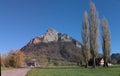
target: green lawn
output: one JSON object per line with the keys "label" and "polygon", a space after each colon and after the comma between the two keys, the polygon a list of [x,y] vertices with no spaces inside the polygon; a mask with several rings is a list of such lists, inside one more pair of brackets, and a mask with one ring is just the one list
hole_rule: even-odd
{"label": "green lawn", "polygon": [[106,68],[100,67],[95,69],[89,68],[87,69],[83,67],[52,67],[50,68],[35,68],[29,71],[26,76],[120,76],[120,67],[112,67]]}

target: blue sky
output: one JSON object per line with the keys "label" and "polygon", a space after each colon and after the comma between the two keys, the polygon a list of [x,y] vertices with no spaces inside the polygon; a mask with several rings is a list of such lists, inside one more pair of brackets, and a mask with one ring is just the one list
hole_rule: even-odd
{"label": "blue sky", "polygon": [[[20,48],[27,44],[30,40],[36,36],[44,34],[45,32],[48,28],[55,28],[58,32],[65,33],[71,36],[81,42],[82,42],[81,37],[81,27],[83,16],[83,14],[85,10],[89,13],[89,6],[90,0],[0,0],[0,52],[2,53],[6,53],[10,50],[15,50]],[[120,53],[120,41],[119,43],[120,35],[120,11],[120,0],[93,0],[99,13],[99,15],[100,19],[101,19],[103,15],[108,19],[108,21],[111,33],[111,52],[114,53]]]}

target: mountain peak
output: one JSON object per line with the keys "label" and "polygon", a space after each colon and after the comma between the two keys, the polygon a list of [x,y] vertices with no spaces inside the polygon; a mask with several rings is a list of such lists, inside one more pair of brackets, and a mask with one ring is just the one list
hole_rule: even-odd
{"label": "mountain peak", "polygon": [[54,28],[50,28],[46,30],[48,31],[46,33],[50,32],[51,34],[51,32],[58,33]]}
{"label": "mountain peak", "polygon": [[47,42],[56,41],[58,40],[58,33],[55,29],[51,28],[49,29],[48,29],[44,36],[43,41],[43,42]]}
{"label": "mountain peak", "polygon": [[44,35],[40,36],[38,36],[34,38],[30,41],[28,45],[31,44],[38,44],[42,42],[44,43],[53,42],[59,42],[57,41],[62,42],[74,42],[76,44],[77,48],[79,44],[81,47],[80,43],[71,37],[69,35],[57,32],[55,29],[51,28],[49,29],[48,29]]}

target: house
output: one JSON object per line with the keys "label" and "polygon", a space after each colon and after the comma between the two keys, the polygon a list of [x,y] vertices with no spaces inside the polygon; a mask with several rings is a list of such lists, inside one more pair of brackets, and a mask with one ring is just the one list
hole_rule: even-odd
{"label": "house", "polygon": [[[96,65],[99,66],[103,66],[104,64],[104,59],[102,58],[96,58],[95,61]],[[89,66],[92,66],[93,64],[93,59],[90,59],[89,62]]]}
{"label": "house", "polygon": [[96,58],[96,65],[101,66],[105,65],[104,64],[104,59],[102,58]]}
{"label": "house", "polygon": [[40,67],[40,66],[39,62],[35,59],[31,59],[27,62],[27,66],[32,67]]}

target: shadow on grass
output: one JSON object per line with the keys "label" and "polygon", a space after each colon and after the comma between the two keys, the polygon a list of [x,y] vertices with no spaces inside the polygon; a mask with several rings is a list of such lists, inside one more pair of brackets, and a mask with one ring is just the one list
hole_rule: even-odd
{"label": "shadow on grass", "polygon": [[[79,66],[53,66],[51,67],[34,67],[37,69],[84,69],[86,68],[82,66],[83,67]],[[90,66],[87,68],[86,69],[100,69],[107,68],[105,69],[114,68],[120,68],[120,65],[118,65],[114,66],[105,67],[101,66],[97,66],[96,68],[94,68],[91,66]],[[34,68],[33,67],[33,69],[34,69]]]}

